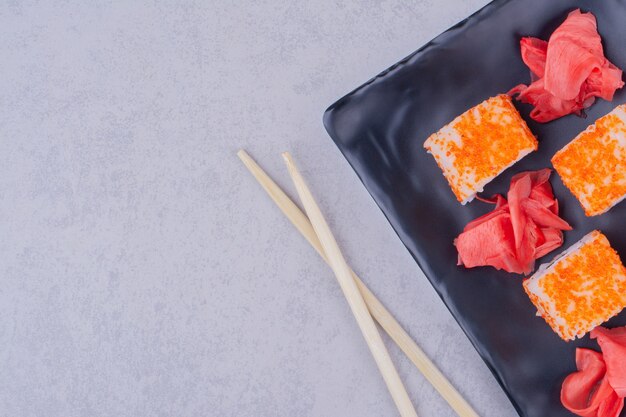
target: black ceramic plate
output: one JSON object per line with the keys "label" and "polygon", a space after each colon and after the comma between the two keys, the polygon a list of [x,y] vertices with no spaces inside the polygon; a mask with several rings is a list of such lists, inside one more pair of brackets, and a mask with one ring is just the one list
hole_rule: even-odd
{"label": "black ceramic plate", "polygon": [[[587,338],[567,343],[559,339],[542,319],[535,316],[536,311],[523,291],[520,276],[488,268],[464,269],[456,265],[456,252],[452,242],[467,222],[491,210],[492,206],[476,201],[463,207],[456,201],[435,161],[421,148],[425,139],[459,114],[487,98],[529,81],[529,72],[520,59],[519,38],[528,34],[545,39],[564,19],[568,12],[578,7],[595,14],[608,58],[619,67],[626,69],[626,0],[503,0],[495,1],[332,105],[325,114],[324,121],[327,130],[384,213],[399,236],[491,370],[521,416],[534,417],[555,417],[572,415],[560,405],[559,394],[563,377],[575,370],[574,351],[577,346],[598,346]],[[592,122],[626,100],[626,88],[617,93],[613,102],[597,101],[587,112],[586,119],[571,115],[546,124],[535,123],[528,116],[531,106],[519,105],[519,109],[540,142],[539,149],[507,170],[486,187],[484,195],[506,193],[511,177],[517,172],[549,167],[552,155]],[[565,234],[565,248],[593,229],[601,229],[626,261],[626,202],[621,203],[606,214],[591,218],[586,218],[579,204],[554,172],[551,181],[561,207],[561,214],[575,229]],[[626,311],[609,322],[609,326],[626,324]],[[544,262],[556,255],[558,250],[539,261]]]}

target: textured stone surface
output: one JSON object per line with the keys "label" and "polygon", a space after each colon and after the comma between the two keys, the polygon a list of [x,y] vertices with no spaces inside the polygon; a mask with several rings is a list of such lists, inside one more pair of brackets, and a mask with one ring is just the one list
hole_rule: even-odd
{"label": "textured stone surface", "polygon": [[[217,2],[55,2],[8,1],[0,9],[0,398],[0,416],[393,416],[398,415],[332,274],[265,196],[234,155],[243,146],[294,195],[278,152],[291,149],[316,195],[353,267],[483,416],[506,417],[515,414],[501,390],[324,131],[321,122],[322,111],[337,98],[418,48],[425,42],[485,4],[486,0],[329,1],[294,2],[290,0]],[[451,410],[395,346],[388,346],[421,416],[454,416]]]}

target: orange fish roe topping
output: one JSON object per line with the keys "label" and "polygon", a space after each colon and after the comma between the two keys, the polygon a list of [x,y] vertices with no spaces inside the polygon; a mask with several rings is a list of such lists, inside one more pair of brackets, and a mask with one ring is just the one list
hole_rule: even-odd
{"label": "orange fish roe topping", "polygon": [[516,161],[537,148],[537,141],[507,95],[499,95],[483,102],[459,116],[449,124],[429,137],[423,146],[432,153],[443,172],[458,200],[463,202],[480,190],[491,180]]}
{"label": "orange fish roe topping", "polygon": [[524,287],[531,300],[537,307],[542,316],[559,336],[565,340],[570,340],[581,336],[618,313],[626,306],[626,271],[616,251],[612,249],[606,237],[597,230],[589,235],[590,239],[577,250],[560,259],[544,274],[536,279],[536,285],[539,290],[529,290],[529,280],[524,282]]}
{"label": "orange fish roe topping", "polygon": [[584,209],[587,216],[591,216],[603,213],[623,198],[626,194],[626,105],[622,105],[600,119],[580,134],[569,144],[554,155],[552,162],[564,183],[580,202]]}

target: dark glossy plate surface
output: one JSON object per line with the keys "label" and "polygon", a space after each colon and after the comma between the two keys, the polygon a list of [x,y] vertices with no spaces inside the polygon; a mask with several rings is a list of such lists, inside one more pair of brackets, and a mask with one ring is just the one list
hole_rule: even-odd
{"label": "dark glossy plate surface", "polygon": [[[459,114],[487,98],[529,81],[529,72],[520,59],[519,38],[528,34],[546,39],[572,9],[579,7],[596,15],[608,59],[626,69],[626,0],[600,0],[577,1],[555,0],[504,0],[494,2],[432,41],[418,51],[332,105],[325,114],[324,121],[327,130],[384,213],[397,233],[487,364],[521,415],[531,417],[555,417],[572,415],[560,405],[559,394],[562,379],[575,369],[574,351],[577,346],[597,346],[588,337],[568,344],[560,340],[542,319],[535,316],[536,311],[523,291],[520,276],[488,268],[464,269],[456,265],[456,252],[452,242],[466,223],[490,210],[491,206],[478,201],[462,206],[456,201],[435,161],[421,148],[425,139]],[[592,122],[626,100],[626,90],[620,90],[612,103],[600,100],[587,111],[587,119],[569,116],[547,124],[537,124],[528,117],[530,106],[517,106],[540,142],[539,150],[507,170],[486,187],[484,194],[505,193],[512,175],[518,172],[549,167],[552,155]],[[554,173],[551,182],[561,205],[561,214],[575,229],[565,234],[565,248],[596,227],[602,231],[626,260],[626,201],[600,217],[586,218],[579,204]],[[608,325],[626,325],[626,316],[625,312],[610,321]],[[540,261],[545,262],[556,254],[558,249]]]}

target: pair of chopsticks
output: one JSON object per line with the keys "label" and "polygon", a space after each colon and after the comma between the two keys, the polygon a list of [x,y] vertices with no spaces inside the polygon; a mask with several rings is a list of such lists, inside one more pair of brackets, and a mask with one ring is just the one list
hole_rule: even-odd
{"label": "pair of chopsticks", "polygon": [[420,348],[411,338],[390,313],[350,268],[346,262],[314,198],[289,153],[284,153],[283,157],[308,217],[298,207],[283,191],[256,163],[243,149],[236,153],[248,169],[280,209],[335,273],[346,298],[396,405],[402,417],[417,416],[416,412],[400,379],[372,318],[375,319],[460,417],[478,417],[478,415]]}

